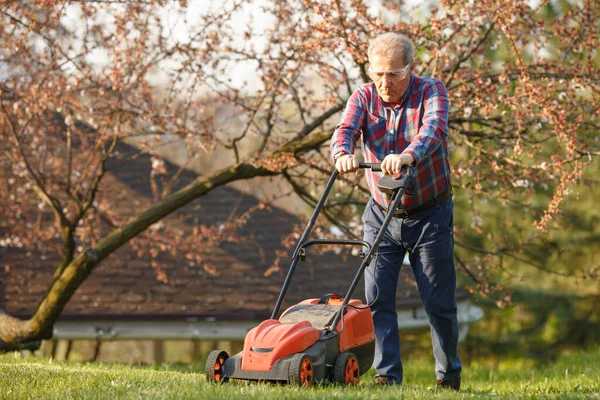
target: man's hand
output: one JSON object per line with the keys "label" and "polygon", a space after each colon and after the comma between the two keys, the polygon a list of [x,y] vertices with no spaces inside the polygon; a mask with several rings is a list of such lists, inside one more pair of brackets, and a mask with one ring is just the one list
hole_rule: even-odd
{"label": "man's hand", "polygon": [[411,155],[407,154],[391,154],[386,156],[381,164],[381,169],[384,175],[388,175],[399,174],[403,165],[410,165],[414,163],[414,159]]}
{"label": "man's hand", "polygon": [[335,165],[336,168],[340,174],[343,174],[356,171],[359,169],[359,162],[354,155],[345,154],[337,158]]}

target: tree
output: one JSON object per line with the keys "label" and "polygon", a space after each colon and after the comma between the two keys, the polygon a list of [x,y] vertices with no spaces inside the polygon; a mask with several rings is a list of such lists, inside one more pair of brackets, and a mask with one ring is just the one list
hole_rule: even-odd
{"label": "tree", "polygon": [[[6,245],[60,252],[62,259],[34,316],[24,321],[0,314],[0,340],[4,348],[17,348],[51,336],[52,327],[72,294],[102,260],[131,240],[148,244],[146,230],[175,210],[220,185],[259,176],[282,175],[305,201],[314,201],[306,188],[331,171],[326,143],[348,96],[358,85],[368,81],[366,52],[369,38],[391,29],[411,36],[417,49],[417,73],[443,79],[453,97],[450,124],[455,157],[453,168],[457,191],[473,205],[478,198],[502,202],[524,217],[511,223],[528,227],[535,220],[539,230],[526,237],[503,237],[489,244],[483,223],[475,223],[475,233],[457,231],[457,240],[465,239],[464,250],[457,252],[459,265],[476,282],[474,290],[502,289],[488,280],[500,264],[490,260],[518,252],[545,233],[558,213],[567,188],[577,181],[598,151],[592,132],[597,132],[598,88],[598,10],[592,0],[573,5],[544,2],[535,8],[519,2],[445,2],[421,23],[402,20],[402,2],[387,1],[375,12],[360,0],[266,2],[257,9],[249,0],[234,0],[199,11],[196,3],[163,1],[62,1],[40,0],[23,2],[1,1],[0,56],[0,138],[2,142],[0,196]],[[156,183],[156,202],[149,208],[126,219],[110,214],[110,190],[104,179],[118,142],[146,138],[139,146],[155,155],[151,179]],[[172,181],[161,182],[163,164],[153,149],[164,139],[178,138],[186,143],[191,157],[218,149],[230,150],[231,165],[201,176],[184,188],[171,193]],[[166,228],[152,231],[165,237],[153,251],[170,251],[174,246],[202,259],[192,244],[207,239],[200,226],[193,238],[178,237]],[[339,221],[343,207],[355,207],[354,197],[365,197],[356,178],[346,178],[346,197],[327,208],[330,221]],[[549,202],[532,205],[541,184],[553,193]],[[219,121],[225,109],[236,124]],[[254,71],[243,82],[239,71]],[[351,233],[352,221],[347,221],[346,230]],[[482,252],[488,259],[476,261]],[[577,273],[597,273],[589,269]]]}

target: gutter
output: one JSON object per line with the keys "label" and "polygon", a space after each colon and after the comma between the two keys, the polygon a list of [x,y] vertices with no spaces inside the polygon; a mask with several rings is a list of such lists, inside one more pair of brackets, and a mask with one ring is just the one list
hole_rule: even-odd
{"label": "gutter", "polygon": [[[249,330],[256,326],[262,321],[269,318],[270,313],[262,313],[243,312],[239,313],[184,314],[178,315],[169,314],[165,315],[156,314],[127,316],[120,314],[90,315],[63,315],[54,326],[53,339],[78,340],[233,340],[243,340]],[[429,328],[428,319],[422,306],[398,309],[398,325],[400,330]],[[460,340],[464,339],[468,330],[468,325],[482,318],[484,314],[480,308],[471,304],[469,300],[458,301],[458,316],[460,328]]]}

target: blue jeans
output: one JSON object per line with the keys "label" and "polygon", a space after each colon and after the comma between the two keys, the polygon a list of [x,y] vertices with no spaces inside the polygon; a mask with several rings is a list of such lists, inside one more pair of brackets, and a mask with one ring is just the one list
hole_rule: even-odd
{"label": "blue jeans", "polygon": [[[430,209],[416,213],[405,218],[392,218],[388,231],[379,245],[379,254],[372,261],[365,273],[366,299],[368,303],[374,302],[371,308],[375,327],[376,345],[374,364],[378,376],[385,376],[398,382],[403,382],[403,369],[401,360],[396,303],[396,294],[400,269],[407,251],[422,301],[430,323],[437,379],[450,380],[461,375],[462,364],[457,355],[458,329],[456,296],[455,298],[456,275],[453,257],[454,240],[453,235],[453,210],[452,197]],[[370,199],[362,218],[364,225],[364,240],[373,243],[385,217],[385,213]]]}

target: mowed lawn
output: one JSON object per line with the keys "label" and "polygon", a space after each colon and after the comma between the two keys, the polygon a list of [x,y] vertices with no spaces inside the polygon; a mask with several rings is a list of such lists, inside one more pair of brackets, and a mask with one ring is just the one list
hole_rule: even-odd
{"label": "mowed lawn", "polygon": [[424,359],[406,359],[405,364],[405,381],[403,387],[380,387],[373,383],[373,369],[363,376],[360,386],[349,388],[331,385],[303,388],[261,383],[232,382],[220,385],[207,383],[201,366],[133,366],[93,363],[59,363],[45,359],[23,358],[18,354],[8,354],[0,356],[0,399],[262,399],[421,399],[440,398],[444,399],[463,398],[538,398],[561,399],[600,398],[600,348],[596,350],[565,355],[553,363],[539,366],[528,360],[507,360],[492,368],[485,362],[473,362],[463,371],[463,390],[459,393],[435,389],[432,361]]}

